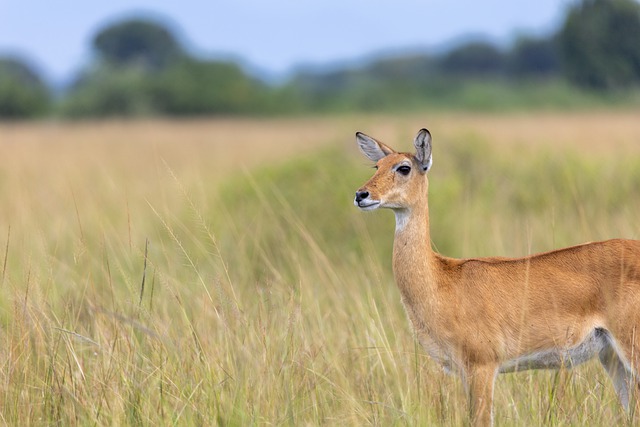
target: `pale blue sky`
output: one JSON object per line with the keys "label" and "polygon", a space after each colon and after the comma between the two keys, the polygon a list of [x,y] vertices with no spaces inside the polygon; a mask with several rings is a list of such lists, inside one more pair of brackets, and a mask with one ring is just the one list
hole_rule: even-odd
{"label": "pale blue sky", "polygon": [[173,22],[180,31],[180,35],[194,52],[237,58],[272,73],[282,73],[301,63],[316,64],[353,59],[381,51],[389,52],[401,48],[434,48],[465,35],[480,34],[498,42],[506,42],[519,33],[545,34],[558,27],[571,0],[422,0],[312,0],[213,0],[209,1],[187,0],[113,0],[106,1],[54,0],[0,0],[0,53],[19,53],[30,59],[54,81],[62,82],[89,59],[91,38],[99,27],[114,19],[139,13],[156,15]]}

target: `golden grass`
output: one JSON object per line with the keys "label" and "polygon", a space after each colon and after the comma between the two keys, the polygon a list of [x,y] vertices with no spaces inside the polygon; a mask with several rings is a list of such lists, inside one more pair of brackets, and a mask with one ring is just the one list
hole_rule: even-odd
{"label": "golden grass", "polygon": [[[435,244],[450,256],[515,255],[581,241],[616,236],[639,237],[637,171],[640,130],[639,112],[535,113],[507,115],[443,113],[403,116],[362,116],[274,119],[0,124],[0,340],[0,420],[9,425],[50,424],[176,424],[180,425],[313,424],[357,425],[376,424],[461,425],[464,421],[464,398],[459,381],[445,375],[415,346],[391,276],[389,253],[393,230],[392,218],[384,213],[364,215],[351,206],[352,193],[371,172],[356,152],[352,134],[358,129],[408,150],[416,129],[427,125],[435,135],[432,206]],[[569,372],[516,374],[497,380],[496,414],[499,425],[595,425],[624,420],[607,379],[595,364]]]}

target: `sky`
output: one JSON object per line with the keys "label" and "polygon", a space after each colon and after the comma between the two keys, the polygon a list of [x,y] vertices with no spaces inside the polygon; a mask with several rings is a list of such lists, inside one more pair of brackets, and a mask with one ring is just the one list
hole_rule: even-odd
{"label": "sky", "polygon": [[91,40],[99,29],[110,23],[127,17],[150,16],[171,24],[190,51],[209,57],[238,60],[249,69],[260,70],[275,76],[282,75],[300,65],[320,65],[363,58],[379,52],[389,53],[406,49],[439,49],[467,36],[482,36],[493,42],[505,44],[520,34],[546,35],[559,27],[572,0],[297,0],[120,0],[98,1],[64,0],[0,0],[0,55],[18,54],[37,67],[49,81],[61,83],[68,79],[91,59]]}

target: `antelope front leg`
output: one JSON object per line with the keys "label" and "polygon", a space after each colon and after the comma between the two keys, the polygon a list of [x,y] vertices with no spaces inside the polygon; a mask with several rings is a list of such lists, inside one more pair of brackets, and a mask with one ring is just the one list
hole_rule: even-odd
{"label": "antelope front leg", "polygon": [[497,366],[491,365],[483,365],[481,366],[470,366],[466,375],[470,421],[472,426],[476,427],[492,425],[492,414],[493,392],[494,384],[497,373]]}

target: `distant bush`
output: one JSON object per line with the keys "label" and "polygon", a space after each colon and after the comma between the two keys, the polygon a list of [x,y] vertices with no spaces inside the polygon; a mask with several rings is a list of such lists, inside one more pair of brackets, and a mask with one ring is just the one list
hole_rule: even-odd
{"label": "distant bush", "polygon": [[518,78],[523,77],[547,77],[560,75],[560,60],[556,38],[541,38],[521,37],[516,42],[510,52],[507,61],[508,72],[510,75]]}
{"label": "distant bush", "polygon": [[21,60],[16,58],[6,57],[8,58],[0,58],[0,118],[7,118],[11,119],[35,117],[45,114],[49,111],[51,102],[51,95],[48,88],[43,81],[31,67]]}
{"label": "distant bush", "polygon": [[559,34],[559,42],[562,54],[564,70],[568,79],[577,85],[589,88],[604,89],[627,87],[633,84],[640,84],[640,4],[632,0],[584,0],[571,9]]}
{"label": "distant bush", "polygon": [[174,66],[168,67],[151,82],[151,95],[156,112],[172,115],[219,114],[249,113],[259,111],[263,108],[266,94],[266,87],[261,83],[246,76],[237,64],[214,61],[201,61],[189,59],[178,62]]}

